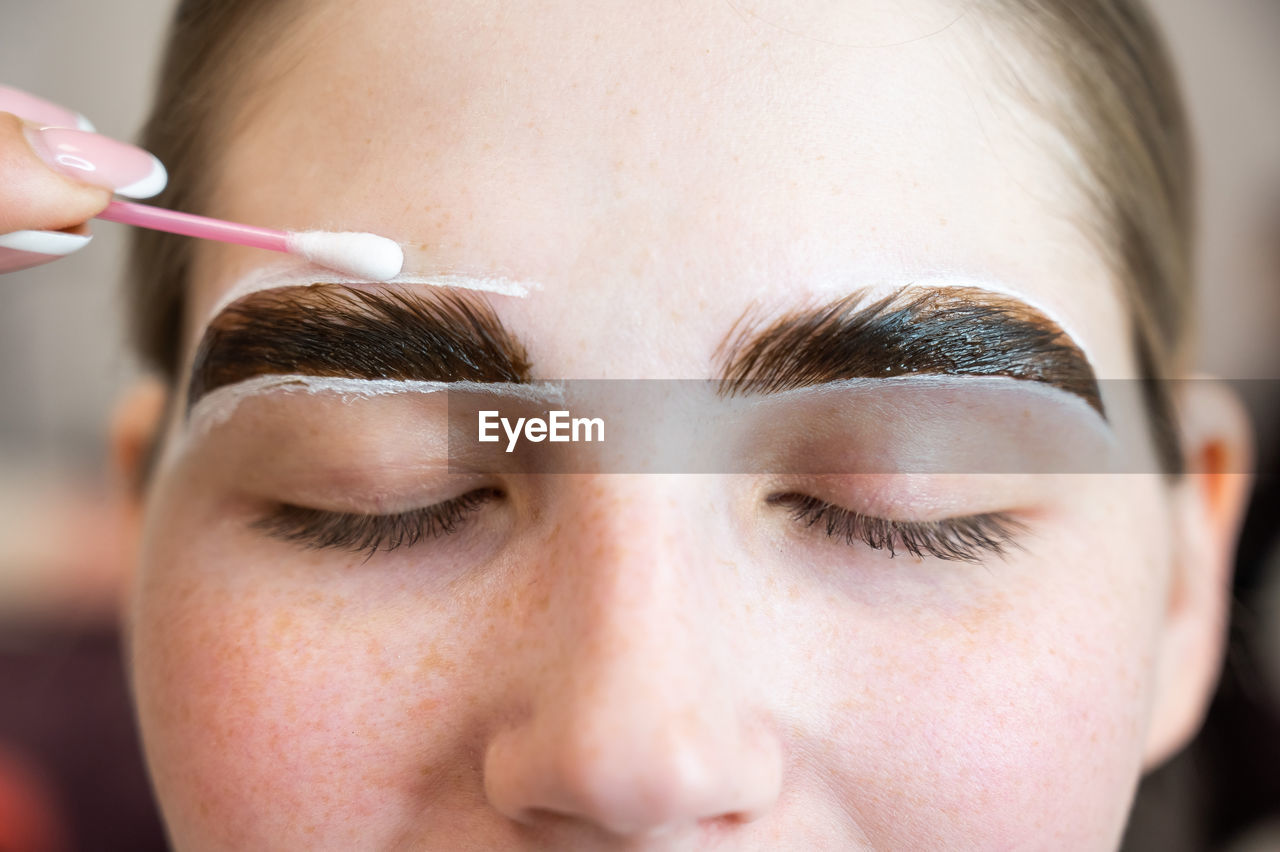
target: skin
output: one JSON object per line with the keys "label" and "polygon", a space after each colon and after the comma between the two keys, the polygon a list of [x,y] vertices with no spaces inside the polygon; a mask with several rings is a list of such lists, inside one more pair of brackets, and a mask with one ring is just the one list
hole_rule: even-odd
{"label": "skin", "polygon": [[0,234],[21,230],[49,230],[72,229],[82,233],[84,221],[100,212],[111,199],[110,191],[87,185],[52,170],[39,159],[24,136],[24,120],[8,112],[0,112],[0,230]]}
{"label": "skin", "polygon": [[[272,499],[353,511],[394,511],[457,495],[436,468],[430,399],[386,397],[348,405],[320,394],[252,398],[202,440],[188,441],[178,418],[165,423],[167,451],[138,514],[138,566],[129,607],[134,687],[149,766],[177,848],[680,849],[1114,849],[1140,772],[1182,745],[1194,731],[1217,669],[1228,558],[1244,483],[1208,465],[1176,487],[1159,475],[1043,477],[883,477],[871,486],[835,477],[820,497],[892,517],[924,519],[998,509],[1016,512],[1032,529],[1019,551],[975,565],[898,557],[827,539],[765,502],[783,483],[764,477],[582,475],[503,482],[511,496],[460,537],[372,557],[301,549],[250,527]],[[492,3],[313,3],[237,97],[210,215],[283,227],[369,230],[417,245],[437,268],[543,282],[529,299],[489,297],[499,317],[526,345],[538,377],[699,379],[715,372],[717,347],[745,310],[761,316],[921,278],[987,285],[1029,301],[1062,324],[1107,379],[1134,375],[1117,283],[1076,228],[1075,184],[1035,147],[1026,114],[996,91],[977,22],[927,4],[606,4],[586,15],[579,4],[537,4],[537,14]],[[210,311],[240,276],[275,258],[211,243],[199,253],[186,334],[188,358]],[[1191,430],[1192,462],[1210,446],[1237,453],[1242,440],[1216,426]],[[126,465],[146,433],[135,416],[117,436]]]}

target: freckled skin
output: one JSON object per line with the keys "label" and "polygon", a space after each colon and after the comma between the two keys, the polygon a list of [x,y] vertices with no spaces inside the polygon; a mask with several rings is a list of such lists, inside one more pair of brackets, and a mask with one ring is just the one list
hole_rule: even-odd
{"label": "freckled skin", "polygon": [[[748,477],[577,475],[508,485],[514,497],[470,537],[372,557],[304,550],[252,530],[253,507],[283,494],[251,492],[236,446],[259,440],[233,417],[216,441],[165,457],[149,493],[129,617],[135,692],[147,758],[178,849],[1113,849],[1165,700],[1155,689],[1175,553],[1168,484],[1158,476],[1073,476],[1035,492],[1037,522],[1024,547],[982,565],[913,560],[804,536]],[[528,300],[494,299],[494,311],[527,346],[536,376],[554,378],[705,378],[714,371],[716,348],[748,308],[765,316],[876,284],[880,275],[960,268],[995,277],[1063,322],[1104,378],[1132,376],[1125,316],[1103,261],[1046,198],[1069,179],[1028,145],[1007,111],[982,111],[992,82],[970,21],[923,40],[955,17],[943,4],[763,4],[746,14],[725,3],[505,4],[363,0],[313,4],[300,60],[269,71],[270,84],[236,95],[257,108],[226,146],[212,215],[291,227],[341,226],[387,234],[436,254],[441,264],[544,282]],[[201,247],[190,314],[201,318],[261,256],[246,249]],[[324,408],[314,399],[298,402],[298,444],[359,427],[360,405]],[[853,50],[839,43],[902,45]]]}

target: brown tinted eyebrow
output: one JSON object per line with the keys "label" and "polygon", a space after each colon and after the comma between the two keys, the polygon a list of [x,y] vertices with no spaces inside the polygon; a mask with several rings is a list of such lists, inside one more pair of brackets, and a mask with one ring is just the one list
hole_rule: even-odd
{"label": "brown tinted eyebrow", "polygon": [[1039,382],[1076,394],[1105,416],[1095,372],[1081,349],[1055,321],[1018,299],[974,287],[932,288],[909,286],[893,294],[868,303],[859,292],[820,307],[790,313],[761,328],[742,319],[720,349],[725,393],[732,395],[777,393],[846,379],[891,377],[918,374],[1003,377]]}
{"label": "brown tinted eyebrow", "polygon": [[416,291],[388,288],[365,289],[335,284],[316,284],[259,291],[242,297],[220,312],[206,328],[194,359],[187,395],[188,410],[209,391],[257,376],[296,374],[324,377],[434,381],[529,382],[530,365],[522,344],[508,333],[486,302],[478,296],[446,290]]}

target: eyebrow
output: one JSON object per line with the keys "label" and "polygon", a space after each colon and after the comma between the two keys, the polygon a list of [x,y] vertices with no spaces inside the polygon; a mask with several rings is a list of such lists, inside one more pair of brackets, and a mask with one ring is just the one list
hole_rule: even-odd
{"label": "eyebrow", "polygon": [[[819,307],[789,313],[763,327],[743,316],[716,352],[723,365],[721,392],[732,396],[779,393],[848,379],[927,375],[1004,377],[1039,382],[1076,394],[1105,417],[1096,376],[1081,348],[1053,320],[1016,298],[968,287],[907,287],[871,303],[859,292]],[[187,411],[209,391],[258,376],[298,374],[342,378],[529,383],[531,365],[524,349],[479,296],[453,291],[412,292],[389,288],[364,289],[337,284],[314,284],[257,291],[234,301],[210,322],[197,349],[187,395]]]}
{"label": "eyebrow", "polygon": [[790,313],[760,329],[744,315],[716,352],[724,365],[722,394],[733,396],[776,393],[849,379],[926,375],[1005,377],[1043,383],[1079,396],[1105,417],[1096,375],[1082,350],[1057,323],[1019,299],[972,287],[925,288],[909,286],[869,304],[859,292],[817,308]]}
{"label": "eyebrow", "polygon": [[187,396],[187,411],[203,396],[220,387],[258,376],[301,374],[310,376],[445,382],[460,381],[528,383],[531,365],[523,347],[505,328],[482,297],[454,291],[412,292],[396,288],[363,289],[344,285],[320,283],[307,286],[283,287],[251,293],[226,306],[207,326],[194,358]]}

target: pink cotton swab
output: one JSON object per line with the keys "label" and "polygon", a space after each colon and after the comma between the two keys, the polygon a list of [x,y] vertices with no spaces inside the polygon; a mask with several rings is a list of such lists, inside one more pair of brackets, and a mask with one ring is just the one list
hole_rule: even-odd
{"label": "pink cotton swab", "polygon": [[168,210],[132,202],[114,200],[95,218],[171,233],[287,253],[354,277],[383,282],[399,274],[405,257],[401,248],[395,241],[371,233],[310,231],[294,232],[269,229]]}

